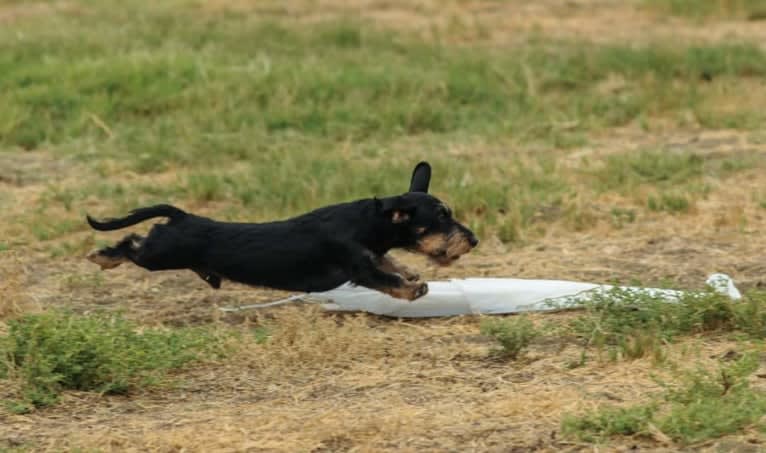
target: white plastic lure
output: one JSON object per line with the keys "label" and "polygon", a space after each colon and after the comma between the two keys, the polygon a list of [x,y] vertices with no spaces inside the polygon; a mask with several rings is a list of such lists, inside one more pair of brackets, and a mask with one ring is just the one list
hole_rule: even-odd
{"label": "white plastic lure", "polygon": [[[412,302],[403,301],[371,289],[347,284],[326,292],[292,296],[286,299],[269,303],[221,309],[225,311],[236,311],[253,308],[261,308],[308,300],[319,300],[325,309],[333,311],[362,311],[385,316],[407,318],[436,317],[475,314],[502,314],[549,311],[570,307],[590,299],[593,295],[611,290],[615,286],[571,281],[501,278],[470,278],[428,282],[429,290],[428,294]],[[709,276],[705,283],[715,290],[735,300],[741,299],[741,295],[730,276],[717,273]],[[623,290],[646,294],[652,297],[658,297],[672,303],[677,301],[687,292],[676,290],[636,287],[618,287]]]}

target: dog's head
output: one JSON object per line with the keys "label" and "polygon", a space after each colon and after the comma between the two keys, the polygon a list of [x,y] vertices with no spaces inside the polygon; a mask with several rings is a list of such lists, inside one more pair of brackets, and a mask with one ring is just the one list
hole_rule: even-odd
{"label": "dog's head", "polygon": [[472,231],[453,218],[452,211],[445,203],[428,193],[432,167],[426,162],[421,162],[415,168],[412,175],[409,191],[402,195],[381,200],[381,208],[390,221],[397,224],[402,232],[403,247],[408,250],[423,254],[439,265],[447,266],[478,245],[478,240]]}

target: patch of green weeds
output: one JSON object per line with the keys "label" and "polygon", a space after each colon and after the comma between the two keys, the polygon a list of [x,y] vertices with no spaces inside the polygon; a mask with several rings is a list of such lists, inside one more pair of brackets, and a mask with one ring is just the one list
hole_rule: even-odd
{"label": "patch of green weeds", "polygon": [[625,224],[633,223],[636,219],[636,210],[632,209],[628,209],[619,207],[613,207],[610,212],[611,217],[611,221],[614,226],[618,228],[623,228]]}
{"label": "patch of green weeds", "polygon": [[8,322],[8,334],[0,338],[0,376],[8,378],[15,377],[22,382],[22,390],[17,400],[10,402],[14,410],[23,412],[55,403],[63,390],[92,391],[107,394],[122,394],[144,386],[160,383],[169,370],[181,368],[191,362],[224,353],[222,338],[210,329],[181,329],[167,330],[151,328],[142,328],[117,316],[81,316],[60,312],[50,312],[41,314],[30,314]]}
{"label": "patch of green weeds", "polygon": [[670,193],[661,193],[657,195],[650,195],[647,200],[647,207],[653,211],[662,211],[674,214],[688,212],[692,203],[686,195]]}
{"label": "patch of green weeds", "polygon": [[505,359],[514,360],[518,359],[534,338],[541,334],[526,316],[521,315],[504,319],[489,319],[482,322],[480,328],[481,333],[491,337],[499,343],[500,347],[494,350],[493,354]]}
{"label": "patch of green weeds", "polygon": [[587,414],[576,416],[565,416],[562,421],[562,431],[566,434],[588,442],[601,441],[613,436],[650,435],[650,427],[682,445],[688,445],[734,433],[753,425],[763,426],[762,418],[766,410],[766,394],[749,386],[748,378],[758,367],[758,360],[755,354],[746,354],[732,364],[721,366],[715,371],[699,368],[692,372],[685,372],[680,375],[681,385],[664,384],[665,390],[661,396],[646,404],[620,408],[601,408]]}
{"label": "patch of green weeds", "polygon": [[575,436],[586,442],[593,442],[617,435],[628,436],[647,433],[647,426],[657,409],[654,405],[640,405],[625,408],[603,408],[582,416],[565,416],[562,421],[562,430],[565,435]]}
{"label": "patch of green weeds", "polygon": [[271,330],[264,326],[260,326],[253,328],[252,333],[257,344],[261,344],[266,343],[271,335]]}
{"label": "patch of green weeds", "polygon": [[733,301],[727,296],[710,290],[699,293],[685,293],[675,302],[669,302],[664,296],[644,291],[636,291],[614,287],[608,291],[593,293],[591,300],[581,303],[586,313],[571,322],[570,327],[574,334],[584,339],[586,344],[606,353],[610,360],[631,359],[649,356],[658,361],[664,361],[663,345],[674,340],[678,335],[719,331],[727,332],[738,331],[757,339],[766,338],[766,298],[763,293],[751,292],[745,295],[743,300]]}

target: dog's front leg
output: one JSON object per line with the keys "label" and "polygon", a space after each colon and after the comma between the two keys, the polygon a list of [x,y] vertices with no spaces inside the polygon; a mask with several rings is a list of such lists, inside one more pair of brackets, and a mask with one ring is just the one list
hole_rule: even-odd
{"label": "dog's front leg", "polygon": [[428,287],[425,282],[417,281],[410,281],[397,274],[385,272],[375,266],[371,259],[366,259],[364,264],[354,266],[351,282],[355,284],[371,288],[389,295],[395,298],[404,299],[411,301],[424,296],[428,291]]}
{"label": "dog's front leg", "polygon": [[374,254],[360,245],[339,243],[335,244],[338,253],[336,256],[342,259],[349,275],[349,279],[352,283],[379,291],[399,299],[414,300],[425,295],[428,291],[428,285],[423,282],[412,282],[395,273],[386,272],[378,267],[377,258]]}
{"label": "dog's front leg", "polygon": [[419,274],[412,270],[408,267],[394,259],[390,254],[386,254],[378,258],[378,268],[385,272],[399,274],[407,280],[413,282],[418,281],[420,278]]}

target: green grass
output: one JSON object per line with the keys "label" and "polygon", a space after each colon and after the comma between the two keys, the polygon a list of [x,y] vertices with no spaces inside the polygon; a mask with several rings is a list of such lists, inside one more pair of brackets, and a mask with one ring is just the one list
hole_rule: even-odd
{"label": "green grass", "polygon": [[592,442],[616,435],[628,436],[647,433],[648,424],[657,409],[654,405],[639,405],[625,408],[605,408],[580,416],[566,416],[562,421],[562,430],[565,434],[575,436],[588,442]]}
{"label": "green grass", "polygon": [[[496,234],[505,242],[523,241],[545,231],[547,223],[561,221],[580,231],[596,223],[596,214],[576,206],[577,193],[552,154],[540,151],[533,157],[509,150],[527,147],[549,150],[585,143],[590,133],[648,118],[663,117],[684,122],[688,112],[704,114],[709,127],[753,127],[766,121],[764,109],[740,109],[735,115],[704,103],[716,94],[700,77],[704,72],[733,93],[742,93],[739,79],[766,76],[766,52],[751,44],[720,44],[681,46],[661,43],[636,46],[532,40],[523,47],[451,46],[351,20],[298,24],[265,15],[203,12],[189,2],[177,1],[147,6],[144,1],[81,3],[87,14],[67,13],[22,17],[0,29],[0,150],[44,149],[95,170],[77,189],[51,188],[39,205],[62,207],[80,219],[84,200],[109,201],[116,214],[148,202],[227,202],[232,217],[253,220],[281,218],[321,205],[359,197],[403,192],[413,163],[427,157],[435,167],[433,190],[481,235]],[[700,177],[700,158],[664,156],[656,152],[629,158],[627,163],[609,161],[593,186],[609,190],[629,190],[633,184],[665,184],[669,189]],[[683,189],[651,203],[645,198],[635,207],[683,213],[698,196]],[[180,175],[171,185],[114,181],[127,172],[154,173],[169,170]],[[52,239],[77,230],[80,226],[64,224],[34,230],[34,240]],[[605,91],[602,83],[615,77],[625,81],[619,92]]]}
{"label": "green grass", "polygon": [[705,19],[712,18],[762,20],[766,18],[766,3],[762,0],[645,0],[645,3],[650,7],[665,13],[697,19]]}
{"label": "green grass", "polygon": [[593,350],[611,361],[652,357],[658,364],[666,360],[665,346],[684,336],[717,333],[735,333],[741,337],[757,341],[766,339],[766,293],[755,291],[747,292],[743,299],[735,301],[710,289],[700,292],[685,292],[674,302],[669,302],[665,296],[641,290],[635,291],[616,287],[606,291],[594,292],[589,300],[577,303],[583,310],[583,314],[560,326],[543,330],[536,328],[532,322],[524,316],[484,320],[481,324],[481,333],[497,340],[499,348],[493,353],[509,359],[517,359],[537,336],[555,337],[570,336],[580,339],[585,347],[582,360],[586,360],[589,352]]}
{"label": "green grass", "polygon": [[482,334],[491,337],[497,341],[500,347],[493,351],[494,354],[505,359],[517,360],[534,338],[540,334],[530,320],[522,315],[521,316],[504,319],[490,319],[483,321],[480,328]]}
{"label": "green grass", "polygon": [[582,339],[586,346],[595,348],[599,353],[605,353],[610,360],[633,359],[650,356],[660,363],[665,359],[664,346],[682,335],[698,334],[714,332],[740,332],[753,339],[766,339],[766,295],[759,292],[748,293],[742,301],[734,301],[723,295],[710,291],[699,293],[686,293],[675,303],[669,303],[661,296],[642,291],[633,291],[614,288],[608,291],[594,294],[591,300],[582,303],[585,313],[572,321],[570,325],[571,332]]}
{"label": "green grass", "polygon": [[182,329],[166,330],[142,328],[117,316],[78,316],[60,312],[51,312],[42,314],[29,314],[9,322],[8,334],[0,339],[0,377],[19,379],[23,390],[17,399],[9,403],[13,411],[23,412],[55,403],[63,390],[90,391],[107,394],[119,394],[161,382],[168,371],[180,368],[193,361],[222,353],[223,339],[208,329]]}
{"label": "green grass", "polygon": [[621,408],[601,408],[589,413],[576,416],[568,415],[562,421],[562,431],[566,434],[589,442],[602,441],[614,436],[650,435],[650,426],[680,445],[688,445],[734,433],[753,425],[763,427],[762,416],[766,410],[766,394],[751,387],[747,379],[758,367],[758,359],[751,354],[747,354],[732,364],[720,366],[716,371],[700,368],[692,372],[686,372],[679,375],[680,384],[668,385],[662,395],[649,403]]}
{"label": "green grass", "polygon": [[653,211],[664,211],[672,213],[681,213],[688,212],[691,206],[691,203],[686,195],[680,194],[662,193],[655,196],[654,195],[650,195],[647,201],[648,208]]}
{"label": "green grass", "polygon": [[638,152],[607,156],[603,167],[593,173],[594,187],[600,191],[619,191],[630,192],[644,184],[650,184],[655,187],[665,187],[683,184],[700,177],[704,174],[704,159],[696,154],[643,150]]}
{"label": "green grass", "polygon": [[[722,181],[739,173],[760,166],[755,158],[747,156],[726,158],[714,157],[704,157],[694,153],[663,150],[640,150],[640,151],[609,155],[600,163],[586,161],[582,164],[591,186],[596,193],[618,193],[631,196],[636,199],[637,204],[642,204],[650,211],[659,211],[673,213],[685,213],[690,211],[698,200],[707,196],[711,189],[710,181]],[[612,209],[612,220],[618,227],[635,220],[635,211],[631,216],[630,211],[623,208]],[[651,193],[643,195],[649,189]],[[595,169],[589,170],[592,165]]]}
{"label": "green grass", "polygon": [[[679,103],[692,109],[704,96],[704,87],[695,81],[702,72],[718,77],[759,76],[766,74],[766,56],[758,48],[740,45],[689,48],[592,46],[581,44],[550,46],[543,42],[528,49],[505,52],[483,48],[471,49],[451,48],[366,29],[362,23],[323,24],[298,28],[237,18],[217,22],[176,14],[149,13],[143,22],[129,21],[115,32],[111,24],[122,18],[118,8],[113,14],[104,12],[99,23],[81,23],[91,17],[60,20],[56,25],[76,32],[62,36],[21,28],[29,36],[20,42],[9,30],[0,64],[5,73],[3,104],[8,106],[0,120],[0,144],[32,148],[66,142],[73,136],[86,143],[111,141],[109,149],[118,156],[129,151],[137,170],[162,169],[165,163],[215,162],[214,155],[245,159],[281,143],[290,150],[305,140],[317,140],[328,145],[348,140],[373,143],[403,136],[437,135],[512,136],[521,141],[569,142],[567,135],[624,124],[642,115],[674,110]],[[598,93],[598,82],[616,73],[629,81],[627,94]],[[357,45],[349,46],[341,38],[353,32],[360,37]],[[535,89],[528,82],[532,72]],[[575,127],[559,127],[574,121]]]}

